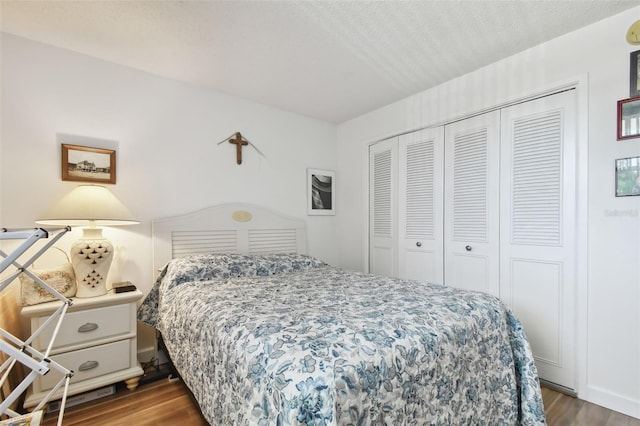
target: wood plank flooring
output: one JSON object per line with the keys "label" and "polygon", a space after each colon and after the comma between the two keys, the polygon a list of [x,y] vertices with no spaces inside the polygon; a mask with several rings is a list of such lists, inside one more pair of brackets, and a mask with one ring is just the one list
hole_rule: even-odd
{"label": "wood plank flooring", "polygon": [[[125,387],[114,395],[69,408],[64,413],[63,426],[89,425],[94,426],[122,426],[126,425],[147,426],[167,425],[202,426],[208,425],[194,400],[181,381],[170,382],[167,378],[158,381],[143,385],[134,391],[128,391]],[[43,426],[57,425],[57,413],[46,414]]]}
{"label": "wood plank flooring", "polygon": [[[166,379],[143,385],[133,392],[124,389],[111,396],[95,401],[69,408],[65,412],[63,424],[67,426],[81,425],[106,426],[134,425],[138,426],[167,425],[206,426],[207,423],[202,416],[197,405],[181,381],[171,382]],[[578,399],[567,396],[544,387],[542,391],[548,426],[640,426],[639,420]],[[56,425],[57,417],[53,412],[45,417],[44,426]]]}
{"label": "wood plank flooring", "polygon": [[550,389],[542,387],[542,394],[548,426],[640,426],[640,420],[576,398],[570,397]]}

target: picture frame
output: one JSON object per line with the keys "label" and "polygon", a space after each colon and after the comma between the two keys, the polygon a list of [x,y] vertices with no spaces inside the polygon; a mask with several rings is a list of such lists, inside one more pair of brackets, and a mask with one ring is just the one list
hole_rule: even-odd
{"label": "picture frame", "polygon": [[114,150],[91,147],[61,143],[62,159],[61,169],[63,181],[69,181],[112,184],[116,184],[116,151]]}
{"label": "picture frame", "polygon": [[307,211],[308,215],[335,215],[335,172],[326,170],[307,168]]}
{"label": "picture frame", "polygon": [[636,196],[640,195],[640,157],[628,157],[628,158],[615,159],[615,183],[616,197]]}
{"label": "picture frame", "polygon": [[617,140],[622,140],[640,137],[640,96],[630,98],[618,101],[617,106]]}
{"label": "picture frame", "polygon": [[640,50],[630,53],[630,84],[629,97],[636,97],[640,96]]}

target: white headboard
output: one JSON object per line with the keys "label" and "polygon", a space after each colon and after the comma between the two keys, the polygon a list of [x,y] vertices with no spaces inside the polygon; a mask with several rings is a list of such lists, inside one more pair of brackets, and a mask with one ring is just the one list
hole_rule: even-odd
{"label": "white headboard", "polygon": [[155,271],[163,267],[170,259],[191,254],[217,253],[221,252],[255,254],[264,253],[293,252],[306,254],[306,225],[304,220],[286,216],[269,209],[255,205],[240,203],[218,205],[182,215],[152,220],[153,254],[153,265]]}

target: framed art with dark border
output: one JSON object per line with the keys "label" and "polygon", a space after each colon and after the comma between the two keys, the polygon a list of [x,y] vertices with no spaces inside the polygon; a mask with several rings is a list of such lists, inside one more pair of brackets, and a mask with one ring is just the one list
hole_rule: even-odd
{"label": "framed art with dark border", "polygon": [[640,96],[640,50],[630,53],[630,86],[629,97],[635,97]]}
{"label": "framed art with dark border", "polygon": [[618,101],[617,106],[617,140],[622,140],[640,137],[640,96],[631,98]]}
{"label": "framed art with dark border", "polygon": [[335,172],[317,169],[307,169],[307,209],[308,215],[335,215]]}
{"label": "framed art with dark border", "polygon": [[640,157],[630,157],[628,158],[616,159],[615,170],[616,197],[633,196],[640,195]]}
{"label": "framed art with dark border", "polygon": [[115,150],[88,147],[84,146],[67,144],[61,144],[62,150],[62,163],[61,168],[63,181],[71,181],[116,184],[116,154]]}

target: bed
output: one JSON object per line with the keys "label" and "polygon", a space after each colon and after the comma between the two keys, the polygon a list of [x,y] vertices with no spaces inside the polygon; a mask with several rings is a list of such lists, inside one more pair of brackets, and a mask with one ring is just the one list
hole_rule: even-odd
{"label": "bed", "polygon": [[189,215],[153,221],[154,261],[161,272],[138,312],[139,319],[160,331],[171,359],[210,424],[344,425],[348,424],[379,425],[545,424],[541,392],[531,350],[518,320],[494,296],[413,281],[387,278],[335,268],[307,254],[304,221],[286,217],[257,206],[235,204],[213,207]]}

